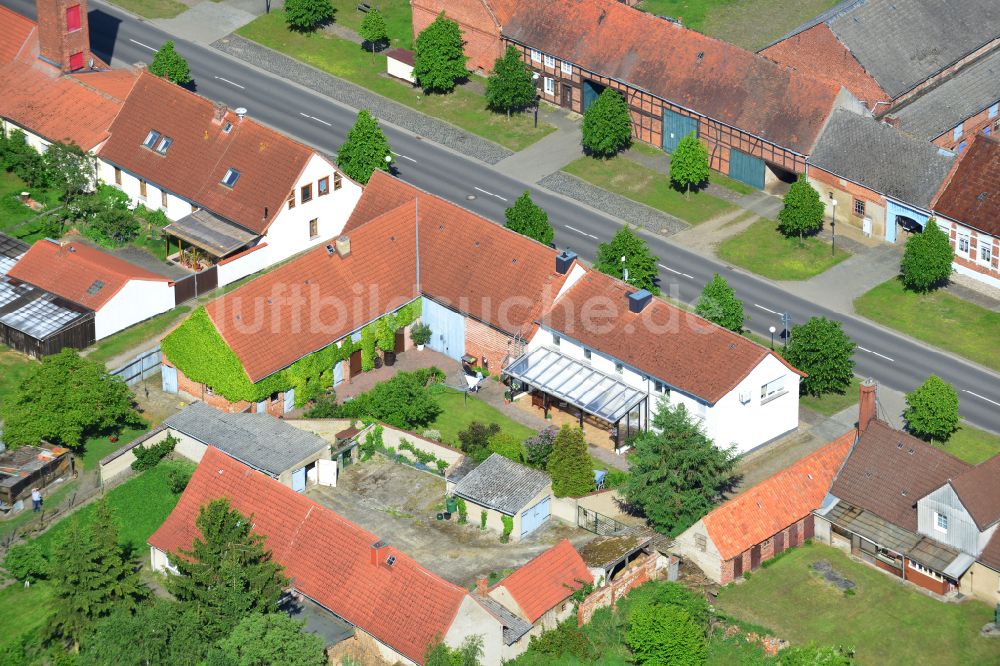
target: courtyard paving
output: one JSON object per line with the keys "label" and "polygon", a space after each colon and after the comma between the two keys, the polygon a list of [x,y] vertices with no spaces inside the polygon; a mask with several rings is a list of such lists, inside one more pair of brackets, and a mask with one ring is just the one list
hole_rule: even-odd
{"label": "courtyard paving", "polygon": [[449,521],[437,521],[436,514],[444,509],[445,483],[443,478],[377,456],[369,461],[347,467],[339,478],[337,488],[313,487],[307,491],[308,496],[369,531],[410,556],[427,568],[448,580],[464,587],[473,587],[477,576],[506,572],[522,565],[566,537],[578,548],[597,536],[554,518],[520,542],[500,543],[498,532],[480,530],[478,513],[470,509],[468,525],[458,525],[456,515]]}

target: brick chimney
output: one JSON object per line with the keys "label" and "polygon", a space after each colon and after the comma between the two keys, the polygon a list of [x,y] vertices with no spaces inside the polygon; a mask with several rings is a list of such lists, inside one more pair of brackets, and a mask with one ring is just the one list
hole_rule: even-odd
{"label": "brick chimney", "polygon": [[858,427],[861,432],[866,430],[871,421],[877,417],[877,385],[873,379],[865,379],[860,386],[859,415]]}
{"label": "brick chimney", "polygon": [[40,58],[54,65],[64,72],[76,71],[88,68],[91,58],[86,0],[37,0],[39,47]]}
{"label": "brick chimney", "polygon": [[370,550],[370,561],[371,565],[376,566],[381,565],[382,555],[388,544],[381,540],[379,540],[371,545]]}
{"label": "brick chimney", "polygon": [[488,591],[489,585],[488,578],[484,576],[481,576],[476,579],[476,592],[481,596],[488,596]]}

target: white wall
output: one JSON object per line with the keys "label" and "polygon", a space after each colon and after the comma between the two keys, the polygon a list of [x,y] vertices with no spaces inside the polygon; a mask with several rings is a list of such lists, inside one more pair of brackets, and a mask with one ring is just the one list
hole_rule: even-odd
{"label": "white wall", "polygon": [[31,146],[40,153],[44,153],[51,142],[21,126],[5,119],[0,119],[0,126],[2,126],[6,135],[8,135],[15,130],[19,130],[25,134],[27,144]]}
{"label": "white wall", "polygon": [[132,205],[136,206],[140,204],[151,210],[161,210],[172,221],[176,221],[190,214],[195,208],[189,201],[173,193],[167,192],[167,206],[162,206],[162,189],[153,182],[147,182],[147,190],[146,197],[140,196],[140,176],[122,169],[120,186],[115,183],[115,166],[102,159],[98,159],[98,180],[105,184],[117,187],[129,196]]}
{"label": "white wall", "polygon": [[95,335],[98,340],[153,316],[172,309],[175,305],[174,287],[166,281],[131,279],[102,307],[95,314]]}
{"label": "white wall", "polygon": [[468,594],[466,594],[451,625],[443,639],[444,643],[453,648],[459,647],[466,638],[472,636],[481,636],[483,640],[483,656],[481,663],[485,666],[500,666],[502,659],[503,644],[501,623]]}
{"label": "white wall", "polygon": [[[716,582],[720,582],[722,558],[719,552],[709,535],[703,520],[700,520],[676,538],[673,550],[698,566],[708,578]],[[698,547],[697,536],[703,537],[705,541],[705,550],[703,551]]]}
{"label": "white wall", "polygon": [[[977,557],[995,533],[996,525],[981,532],[950,484],[946,484],[940,488],[919,499],[917,503],[918,517],[918,531],[938,541],[952,546]],[[936,527],[936,516],[939,513],[947,517],[948,527],[945,532]]]}

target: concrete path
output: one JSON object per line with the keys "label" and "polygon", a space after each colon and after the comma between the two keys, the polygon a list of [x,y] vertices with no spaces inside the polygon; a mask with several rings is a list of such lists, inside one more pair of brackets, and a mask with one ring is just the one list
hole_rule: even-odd
{"label": "concrete path", "polygon": [[760,218],[756,214],[750,213],[742,209],[738,209],[720,215],[701,224],[684,230],[672,236],[672,241],[692,251],[707,257],[715,258],[718,245],[728,238],[742,232]]}
{"label": "concrete path", "polygon": [[782,288],[798,296],[824,305],[835,311],[847,314],[854,314],[853,300],[876,286],[898,275],[901,256],[901,248],[887,244],[871,247],[854,244],[850,249],[855,253],[849,258],[820,274],[805,281],[785,281],[779,283]]}
{"label": "concrete path", "polygon": [[581,143],[582,137],[578,115],[564,112],[550,112],[543,115],[545,120],[557,126],[557,130],[522,150],[499,162],[495,167],[500,173],[529,182],[535,183],[547,176],[556,172],[582,155]]}
{"label": "concrete path", "polygon": [[[241,27],[265,12],[264,0],[229,0],[217,2],[206,0],[202,2],[186,3],[191,5],[189,9],[170,19],[154,19],[150,22],[166,32],[176,35],[183,35],[185,39],[200,44],[209,45]],[[151,44],[150,47],[159,48],[160,44]]]}

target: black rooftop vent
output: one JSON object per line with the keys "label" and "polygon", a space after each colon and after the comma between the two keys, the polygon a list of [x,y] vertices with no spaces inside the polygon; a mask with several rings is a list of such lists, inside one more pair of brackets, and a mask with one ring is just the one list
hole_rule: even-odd
{"label": "black rooftop vent", "polygon": [[565,250],[556,256],[556,272],[563,275],[567,274],[574,261],[577,259],[578,255],[574,252],[570,250]]}
{"label": "black rooftop vent", "polygon": [[641,313],[647,305],[651,302],[652,294],[647,290],[641,289],[628,295],[629,310],[633,313]]}

